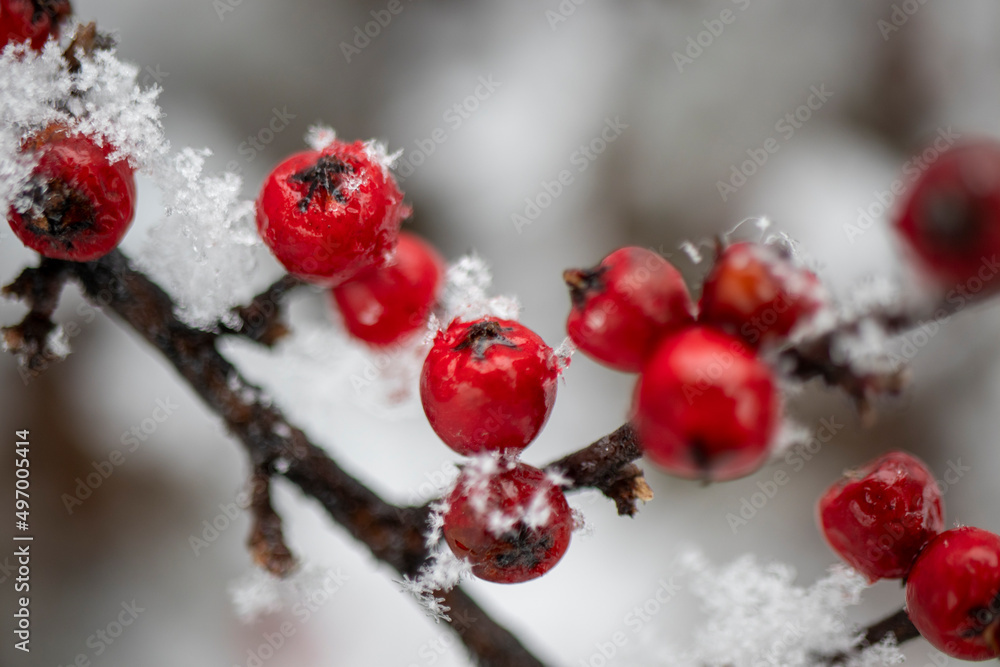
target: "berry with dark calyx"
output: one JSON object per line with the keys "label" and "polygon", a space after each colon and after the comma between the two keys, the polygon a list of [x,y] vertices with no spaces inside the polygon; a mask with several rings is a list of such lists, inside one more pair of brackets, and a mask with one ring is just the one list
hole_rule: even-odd
{"label": "berry with dark calyx", "polygon": [[632,420],[645,453],[652,462],[673,475],[710,482],[735,479],[752,473],[766,461],[780,421],[781,404],[773,373],[743,342],[722,332],[702,326],[694,326],[669,336],[661,342],[641,373],[633,399]]}
{"label": "berry with dark calyx", "polygon": [[638,372],[661,338],[669,332],[693,322],[693,304],[683,279],[678,271],[657,253],[638,247],[626,247],[615,251],[603,259],[601,263],[591,269],[569,269],[562,276],[569,287],[572,306],[567,322],[567,332],[577,347],[589,356],[614,369],[627,372]]}
{"label": "berry with dark calyx", "polygon": [[72,12],[69,0],[0,0],[0,49],[6,47],[8,43],[29,41],[32,49],[40,51],[49,37],[58,37],[61,24]]}
{"label": "berry with dark calyx", "polygon": [[432,246],[415,235],[400,232],[393,262],[381,268],[368,270],[351,280],[332,289],[332,297],[342,315],[346,328],[353,336],[374,346],[390,345],[423,328],[434,305],[444,271],[444,261]]}
{"label": "berry with dark calyx", "polygon": [[423,366],[420,385],[421,401],[430,425],[446,445],[463,456],[489,451],[521,450],[533,441],[548,419],[555,400],[558,370],[551,348],[534,332],[515,321],[488,317],[475,321],[453,321],[446,330],[439,332]]}
{"label": "berry with dark calyx", "polygon": [[944,531],[925,547],[916,560],[906,581],[906,608],[908,616],[922,636],[936,648],[951,657],[972,661],[988,660],[1000,656],[1000,555],[1000,536],[971,526]]}
{"label": "berry with dark calyx", "polygon": [[740,337],[752,346],[782,341],[801,324],[806,322],[822,308],[826,300],[825,292],[818,278],[811,271],[795,265],[784,249],[774,245],[740,242],[722,248],[704,284],[699,306],[699,321]]}
{"label": "berry with dark calyx", "polygon": [[920,550],[944,528],[941,491],[929,469],[919,459],[905,452],[893,451],[855,470],[849,471],[820,498],[817,508],[818,522],[827,541],[835,552],[873,583],[880,578],[905,578]]}
{"label": "berry with dark calyx", "polygon": [[989,272],[994,255],[1000,253],[1000,142],[985,140],[956,146],[940,155],[909,187],[900,213],[895,220],[895,227],[927,269],[948,287],[952,287],[954,282],[982,281],[981,272],[985,266]]}
{"label": "berry with dark calyx", "polygon": [[53,124],[31,138],[22,146],[22,151],[33,153],[37,162],[22,198],[23,204],[15,203],[8,212],[8,221],[15,235],[28,247],[49,258],[83,262],[97,259],[111,252],[126,234],[135,214],[135,184],[133,171],[126,160],[109,161],[114,148],[107,144],[100,146],[90,137],[69,132],[65,126]]}
{"label": "berry with dark calyx", "polygon": [[256,217],[259,233],[272,252],[291,274],[313,283],[331,287],[341,284],[368,269],[376,269],[385,265],[395,247],[401,222],[410,212],[392,176],[380,162],[373,147],[363,142],[347,143],[335,140],[321,151],[306,151],[291,156],[279,164],[265,180],[256,203]]}
{"label": "berry with dark calyx", "polygon": [[454,554],[470,563],[475,576],[494,583],[519,583],[539,577],[553,568],[567,550],[573,528],[572,514],[562,490],[539,469],[520,463],[508,463],[499,471],[481,470],[478,462],[464,470],[447,502],[448,508],[444,515],[443,536]]}

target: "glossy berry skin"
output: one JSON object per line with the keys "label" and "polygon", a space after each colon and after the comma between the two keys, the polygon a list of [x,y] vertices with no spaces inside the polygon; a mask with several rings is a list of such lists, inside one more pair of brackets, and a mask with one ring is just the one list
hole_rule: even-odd
{"label": "glossy berry skin", "polygon": [[0,0],[0,49],[6,47],[8,43],[29,41],[31,48],[40,51],[50,36],[58,37],[60,24],[72,11],[69,0]]}
{"label": "glossy berry skin", "polygon": [[908,453],[895,450],[855,470],[849,471],[820,498],[817,508],[818,521],[822,532],[833,550],[872,583],[882,578],[905,578],[920,550],[944,529],[941,492],[932,474],[923,462]]}
{"label": "glossy berry skin", "polygon": [[424,329],[441,284],[444,271],[444,261],[433,247],[415,235],[401,231],[393,261],[385,267],[369,270],[332,290],[332,298],[342,315],[346,328],[353,336],[374,346],[387,346],[403,339],[416,331]]}
{"label": "glossy berry skin", "polygon": [[988,140],[957,146],[946,152],[933,162],[907,190],[901,212],[895,220],[895,227],[927,269],[948,287],[974,279],[982,281],[981,270],[991,271],[989,261],[1000,252],[1000,143]]}
{"label": "glossy berry skin", "polygon": [[735,479],[752,473],[767,460],[770,446],[780,421],[780,400],[772,371],[739,339],[706,327],[695,326],[669,336],[661,343],[642,371],[633,399],[632,421],[645,453],[652,462],[673,475],[710,482]]}
{"label": "glossy berry skin", "polygon": [[906,611],[915,627],[937,649],[950,656],[964,660],[979,661],[999,657],[998,632],[1000,625],[1000,536],[978,528],[964,527],[940,533],[919,555],[906,581]]}
{"label": "glossy berry skin", "polygon": [[818,278],[811,272],[795,265],[782,249],[772,245],[743,242],[730,245],[722,249],[705,281],[699,305],[699,321],[740,337],[751,346],[781,342],[800,324],[807,321],[822,308],[825,301],[825,293]]}
{"label": "glossy berry skin", "polygon": [[472,322],[455,320],[447,329],[438,334],[423,366],[420,386],[421,400],[429,423],[444,443],[458,453],[466,456],[488,451],[520,451],[533,441],[548,419],[555,400],[558,373],[551,348],[535,333],[517,322],[489,317]]}
{"label": "glossy berry skin", "polygon": [[114,149],[109,145],[99,146],[91,137],[68,133],[64,127],[53,125],[27,141],[21,150],[34,153],[38,163],[32,173],[25,196],[31,203],[27,211],[19,212],[13,205],[8,213],[8,221],[15,235],[28,247],[46,257],[81,262],[95,260],[107,254],[117,246],[129,228],[135,213],[135,183],[132,169],[124,159],[111,163],[109,157]]}
{"label": "glossy berry skin", "polygon": [[470,562],[474,576],[495,583],[519,583],[539,577],[553,568],[567,550],[573,527],[572,514],[562,490],[548,479],[542,470],[520,463],[511,463],[505,469],[493,474],[464,472],[448,500],[448,509],[444,515],[443,536],[455,555]]}
{"label": "glossy berry skin", "polygon": [[409,208],[403,204],[403,197],[390,173],[380,164],[363,142],[346,143],[336,140],[321,151],[306,151],[291,156],[277,166],[265,180],[256,203],[256,218],[259,233],[270,250],[289,272],[312,283],[332,287],[343,283],[365,270],[385,266],[395,247],[401,221],[409,215]]}
{"label": "glossy berry skin", "polygon": [[693,305],[682,276],[671,264],[654,252],[640,247],[624,247],[610,254],[597,266],[589,269],[569,269],[562,276],[569,287],[572,306],[567,322],[567,332],[579,349],[594,359],[614,369],[626,372],[638,372],[661,338],[668,333],[693,322]]}

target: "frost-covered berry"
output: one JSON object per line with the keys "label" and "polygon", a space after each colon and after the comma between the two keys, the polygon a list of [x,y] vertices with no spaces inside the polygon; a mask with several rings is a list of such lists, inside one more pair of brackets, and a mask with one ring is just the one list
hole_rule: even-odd
{"label": "frost-covered berry", "polygon": [[569,269],[562,276],[569,287],[572,306],[567,322],[567,331],[571,339],[584,353],[614,369],[629,372],[638,372],[661,338],[668,333],[693,321],[693,304],[683,279],[677,270],[657,253],[638,247],[626,247],[615,251],[603,259],[601,263],[591,269]]}
{"label": "frost-covered berry", "polygon": [[982,271],[993,271],[991,261],[1000,251],[1000,142],[986,140],[954,147],[943,154],[925,170],[909,188],[900,214],[895,221],[895,227],[926,267],[950,288],[954,283],[983,279]]}
{"label": "frost-covered berry", "polygon": [[28,188],[9,210],[8,221],[15,235],[28,247],[47,257],[81,262],[94,260],[107,254],[117,246],[129,228],[135,214],[135,183],[132,169],[124,158],[113,163],[109,158],[114,149],[109,145],[99,146],[92,137],[68,132],[63,125],[53,124],[24,143],[23,151],[32,153],[38,162],[31,175]]}
{"label": "frost-covered berry", "polygon": [[979,661],[1000,657],[998,637],[1000,630],[1000,536],[991,532],[971,527],[963,527],[941,533],[920,553],[906,581],[906,609],[909,617],[922,636],[943,653],[962,660]]}
{"label": "frost-covered berry", "polygon": [[445,330],[438,334],[423,366],[420,385],[421,401],[430,425],[446,445],[462,455],[471,455],[488,451],[521,450],[533,441],[549,417],[556,395],[558,369],[551,349],[537,334],[515,321],[487,317],[473,322],[456,320]]}
{"label": "frost-covered berry", "polygon": [[33,49],[40,50],[50,36],[58,37],[60,25],[72,11],[69,0],[0,0],[0,49],[4,48],[8,43],[29,41]]}
{"label": "frost-covered berry", "polygon": [[794,264],[783,250],[775,245],[742,242],[730,245],[722,249],[705,281],[699,305],[699,321],[740,337],[752,346],[782,341],[798,326],[806,322],[822,308],[826,299],[822,286],[815,274]]}
{"label": "frost-covered berry", "polygon": [[895,450],[855,470],[849,471],[820,498],[817,509],[818,520],[822,531],[831,548],[872,583],[881,578],[905,578],[920,550],[944,528],[941,492],[932,474],[922,461],[905,452]]}
{"label": "frost-covered berry", "polygon": [[448,501],[448,509],[444,515],[443,536],[454,554],[470,563],[474,576],[496,583],[519,583],[539,577],[553,568],[567,550],[573,527],[572,514],[562,490],[539,469],[520,463],[509,463],[505,469],[491,472],[482,470],[476,465],[466,467]]}
{"label": "frost-covered berry", "polygon": [[669,336],[663,340],[643,369],[633,398],[632,419],[645,453],[653,463],[674,475],[707,481],[730,480],[750,474],[765,462],[780,419],[780,399],[772,371],[739,339],[706,327],[695,326]]}
{"label": "frost-covered berry", "polygon": [[342,315],[347,330],[355,337],[374,346],[390,345],[423,328],[434,305],[444,272],[444,262],[435,248],[415,235],[401,231],[393,260],[389,265],[376,269],[369,269],[353,279],[332,289],[332,298]]}
{"label": "frost-covered berry", "polygon": [[256,217],[259,233],[274,255],[289,272],[310,282],[332,287],[351,279],[366,269],[384,266],[395,247],[401,221],[410,214],[403,202],[403,196],[390,173],[380,162],[370,146],[363,142],[347,143],[335,140],[325,148],[298,153],[281,162],[265,180],[256,203]]}

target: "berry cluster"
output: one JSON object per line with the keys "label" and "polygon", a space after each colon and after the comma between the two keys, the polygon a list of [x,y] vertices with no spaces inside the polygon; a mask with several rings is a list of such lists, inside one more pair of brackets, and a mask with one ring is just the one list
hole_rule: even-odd
{"label": "berry cluster", "polygon": [[820,498],[817,508],[818,524],[833,550],[871,582],[884,578],[905,580],[907,613],[914,625],[930,643],[949,656],[967,660],[983,660],[1000,657],[1000,541],[1000,536],[977,528],[965,527],[945,531],[941,492],[929,469],[917,457],[896,450],[846,474]]}
{"label": "berry cluster", "polygon": [[567,321],[568,335],[583,352],[615,370],[641,373],[633,401],[632,420],[648,457],[666,471],[679,476],[710,481],[729,480],[749,474],[765,462],[782,416],[780,400],[773,371],[757,356],[758,349],[782,345],[795,330],[811,320],[825,304],[825,296],[816,275],[794,264],[786,253],[774,245],[743,242],[721,247],[705,283],[697,312],[680,273],[662,257],[646,249],[631,247],[618,249],[593,268],[566,270],[563,277],[570,289],[572,308]]}
{"label": "berry cluster", "polygon": [[[482,473],[481,461],[466,467],[448,501],[442,534],[454,553],[470,562],[477,577],[507,584],[532,579],[550,570],[566,551],[573,522],[563,491],[540,470],[518,462],[519,453],[538,436],[550,414],[555,400],[558,366],[552,350],[539,336],[516,321],[485,316],[472,322],[456,319],[437,334],[425,360],[420,380],[420,399],[431,427],[448,447],[463,456],[491,455],[498,470]],[[324,148],[293,155],[278,165],[265,180],[257,201],[257,223],[262,239],[289,272],[310,282],[331,287],[331,299],[341,313],[348,332],[373,346],[391,345],[424,328],[434,308],[443,277],[443,262],[436,250],[416,236],[399,231],[401,220],[410,213],[394,180],[369,144],[333,141]]]}
{"label": "berry cluster", "polygon": [[[558,370],[552,349],[534,332],[515,321],[486,316],[473,321],[454,320],[436,336],[424,362],[420,380],[420,399],[431,427],[448,447],[463,456],[495,455],[500,469],[482,473],[478,464],[467,466],[449,499],[442,534],[455,554],[469,561],[476,576],[490,581],[510,583],[536,578],[553,567],[566,550],[574,522],[562,490],[541,471],[517,461],[520,452],[537,437],[549,417],[555,400]],[[333,141],[323,149],[299,153],[284,160],[267,176],[257,201],[257,223],[261,237],[289,272],[313,283],[331,287],[331,300],[340,311],[349,334],[374,346],[388,346],[426,328],[427,320],[435,306],[443,275],[443,261],[435,249],[414,235],[399,231],[401,220],[410,214],[396,183],[368,144]]]}
{"label": "berry cluster", "polygon": [[430,425],[446,445],[463,456],[492,454],[502,471],[482,473],[478,464],[467,465],[448,501],[448,510],[444,516],[443,535],[454,553],[470,562],[475,576],[501,584],[530,580],[552,569],[567,549],[573,522],[563,491],[540,470],[517,461],[519,454],[538,436],[551,413],[556,393],[558,368],[552,349],[534,332],[515,321],[487,317],[471,322],[456,320],[438,334],[424,364],[420,384],[421,400]]}
{"label": "berry cluster", "polygon": [[410,212],[397,185],[372,144],[360,141],[349,143],[334,139],[322,149],[299,152],[283,160],[266,177],[256,203],[256,222],[262,240],[290,273],[314,284],[330,288],[330,302],[339,310],[348,333],[373,347],[384,347],[403,341],[423,329],[436,303],[444,272],[444,262],[436,249],[417,236],[399,230],[402,221]]}

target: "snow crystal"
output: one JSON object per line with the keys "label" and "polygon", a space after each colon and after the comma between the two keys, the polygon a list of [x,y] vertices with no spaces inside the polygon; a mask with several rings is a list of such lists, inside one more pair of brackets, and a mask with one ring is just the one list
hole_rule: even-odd
{"label": "snow crystal", "polygon": [[403,591],[413,595],[429,616],[437,621],[450,621],[447,612],[451,609],[443,604],[444,599],[437,597],[436,593],[453,589],[464,579],[471,576],[471,566],[468,562],[456,557],[442,539],[442,530],[444,523],[444,516],[449,507],[445,500],[431,504],[431,511],[428,521],[428,531],[424,538],[430,553],[428,560],[420,569],[415,577],[405,575],[399,583]]}
{"label": "snow crystal", "polygon": [[700,251],[696,245],[690,241],[684,241],[679,247],[689,258],[693,264],[699,264],[703,261],[703,257]]}
{"label": "snow crystal", "polygon": [[229,593],[235,612],[240,620],[245,623],[251,623],[266,615],[280,612],[302,602],[308,602],[311,607],[318,606],[338,589],[346,577],[339,570],[310,565],[301,567],[291,575],[285,578],[278,578],[259,568],[253,568],[245,575],[229,585]]}
{"label": "snow crystal", "polygon": [[467,561],[457,558],[446,545],[440,544],[432,553],[429,560],[420,570],[417,576],[413,578],[406,576],[399,582],[403,590],[413,595],[429,616],[437,621],[450,621],[448,614],[450,608],[444,604],[444,598],[436,597],[436,592],[451,590],[464,579],[471,577],[471,566]]}
{"label": "snow crystal", "polygon": [[847,610],[860,602],[862,592],[867,586],[862,576],[845,567],[834,567],[826,577],[807,588],[795,585],[794,569],[779,563],[760,564],[753,556],[745,556],[726,566],[714,568],[700,552],[687,552],[679,558],[672,569],[672,580],[677,579],[681,589],[694,596],[704,618],[694,636],[694,646],[684,649],[671,648],[670,653],[662,653],[662,637],[670,631],[651,623],[644,631],[656,636],[656,655],[634,656],[632,664],[713,667],[750,667],[761,664],[801,667],[828,665],[832,656],[845,655],[842,665],[857,667],[900,664],[903,654],[889,641],[852,655],[863,633],[848,622]]}
{"label": "snow crystal", "polygon": [[567,336],[553,352],[553,357],[557,369],[560,374],[570,366],[573,356],[578,349],[572,339]]}
{"label": "snow crystal", "polygon": [[177,304],[178,316],[192,326],[208,327],[221,318],[227,325],[234,326],[239,323],[230,309],[251,299],[256,291],[252,278],[258,266],[256,252],[263,246],[255,227],[253,202],[241,199],[242,182],[239,176],[229,173],[218,176],[206,176],[203,172],[205,161],[211,151],[185,148],[168,162],[161,174],[167,216],[152,229],[147,245],[137,259],[140,267],[172,294]]}
{"label": "snow crystal", "polygon": [[404,152],[403,148],[389,154],[386,143],[376,140],[369,140],[364,143],[365,153],[367,157],[381,167],[384,175],[388,177],[391,171]]}
{"label": "snow crystal", "polygon": [[46,339],[45,345],[48,352],[53,355],[56,359],[61,360],[65,359],[71,352],[71,348],[68,337],[65,330],[61,325],[57,325],[49,334]]}
{"label": "snow crystal", "polygon": [[770,462],[776,462],[782,460],[787,452],[793,447],[797,445],[809,443],[813,436],[811,431],[805,426],[786,415],[780,425],[778,432],[774,437],[771,446]]}
{"label": "snow crystal", "polygon": [[312,125],[309,128],[305,137],[305,142],[312,150],[320,151],[333,142],[336,138],[336,133],[333,128],[323,125]]}
{"label": "snow crystal", "polygon": [[507,296],[489,297],[488,291],[492,284],[492,274],[486,261],[477,254],[473,253],[461,258],[448,267],[442,299],[443,315],[440,320],[446,326],[455,318],[466,320],[476,319],[486,316],[515,320],[520,317],[520,303],[513,297]]}

